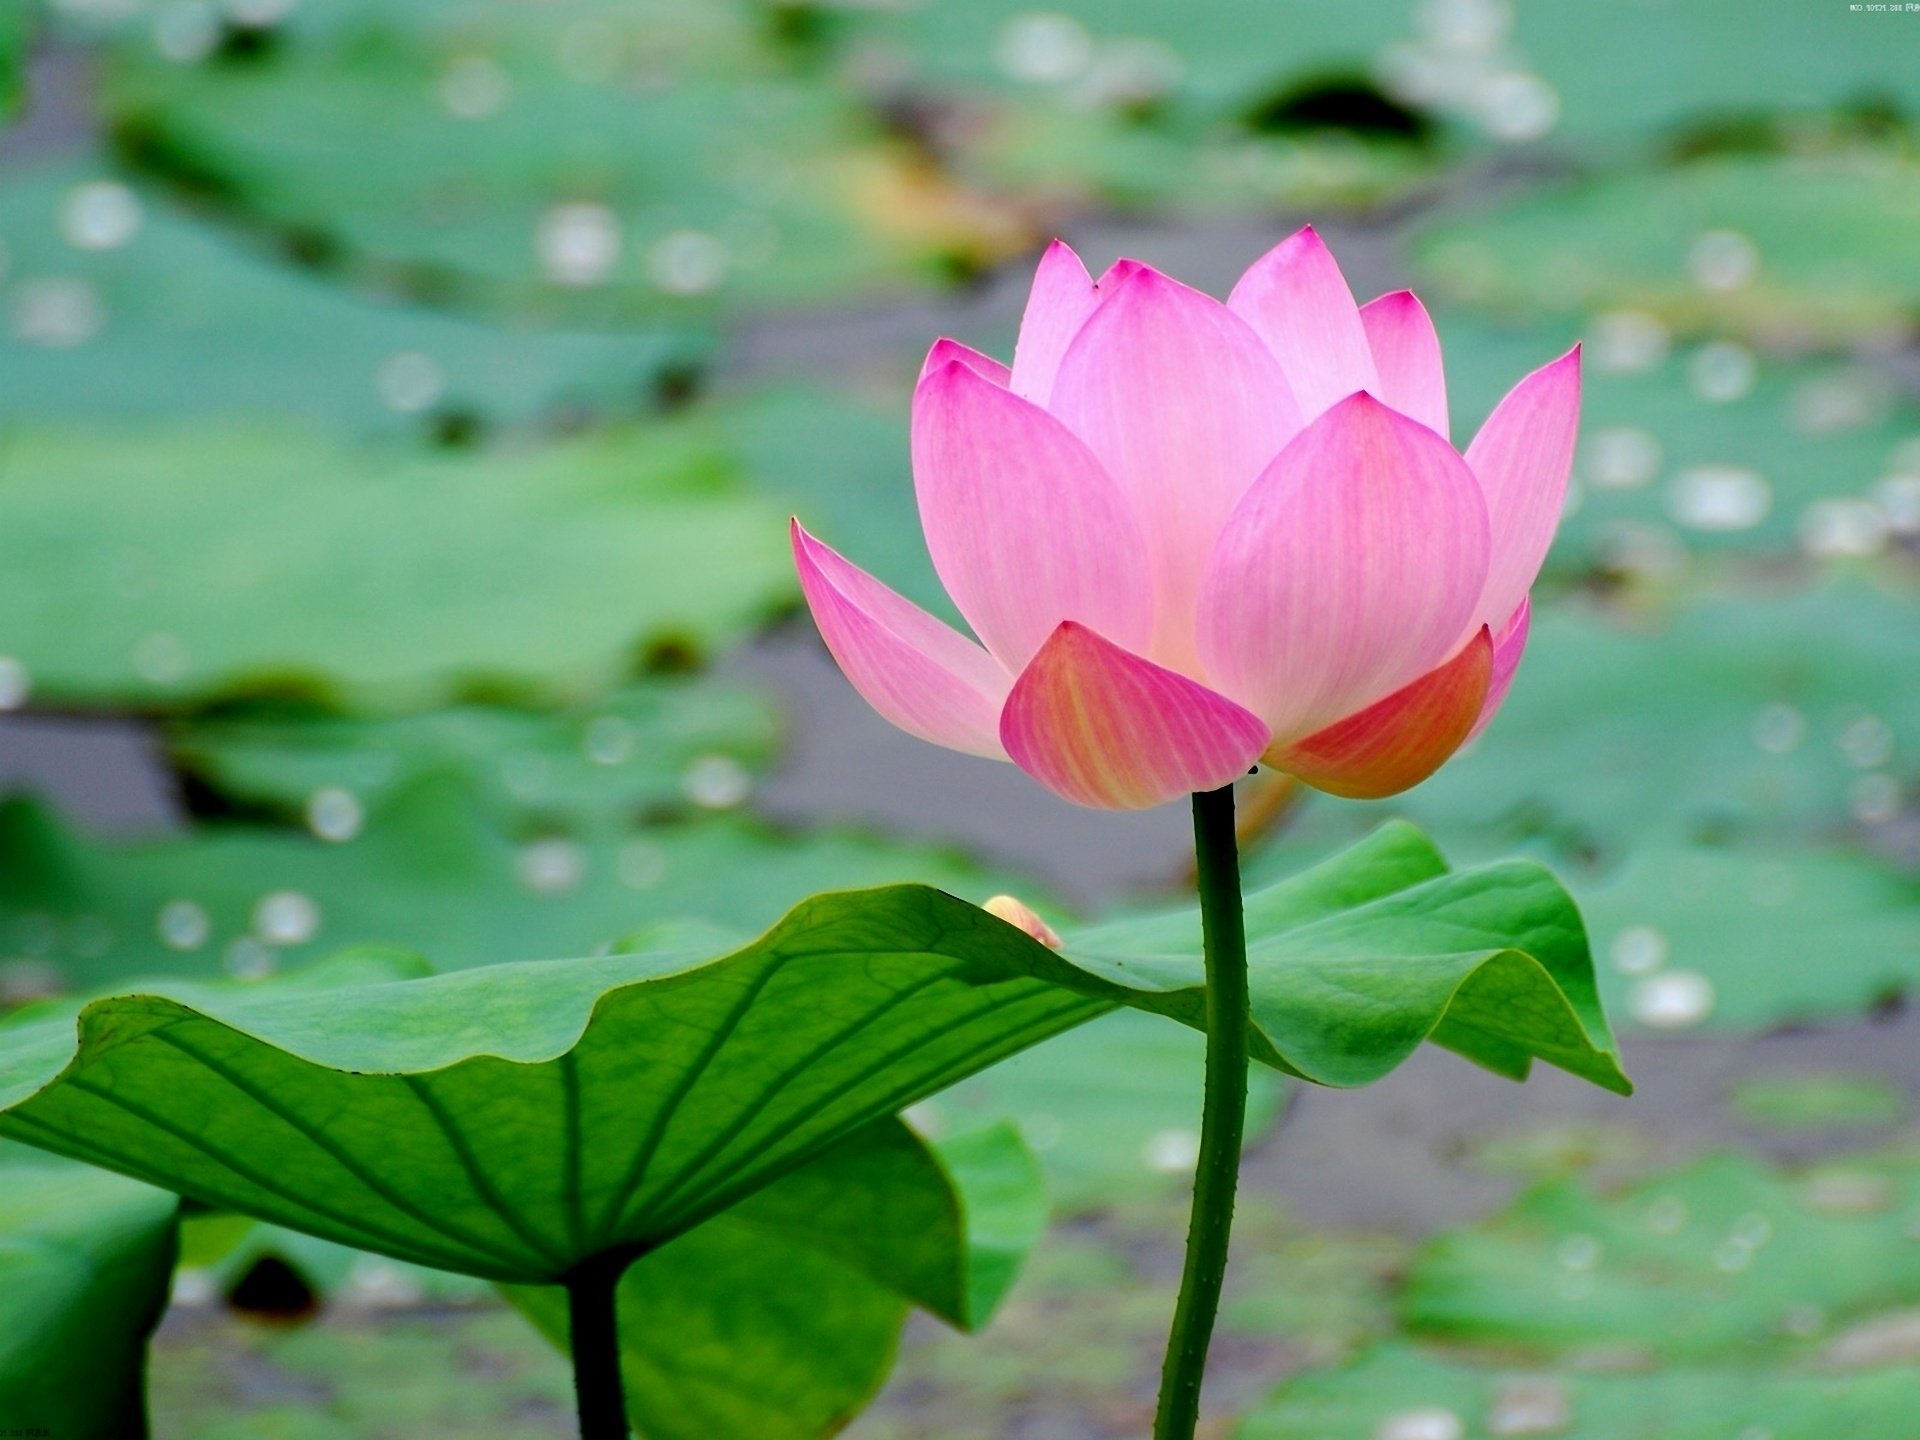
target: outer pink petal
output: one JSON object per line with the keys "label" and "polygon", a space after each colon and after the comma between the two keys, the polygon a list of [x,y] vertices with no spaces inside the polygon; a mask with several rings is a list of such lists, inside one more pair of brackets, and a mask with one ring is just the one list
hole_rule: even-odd
{"label": "outer pink petal", "polygon": [[985,651],[814,539],[795,520],[792,525],[793,550],[802,588],[823,639],[850,682],[877,711],[901,729],[937,744],[991,758],[1007,758],[998,740],[998,716],[1012,679]]}
{"label": "outer pink petal", "polygon": [[1143,265],[1122,277],[1067,350],[1048,407],[1084,439],[1120,487],[1149,539],[1157,606],[1155,635],[1149,653],[1163,663],[1186,669],[1194,656],[1193,613],[1202,573],[1220,527],[1248,486],[1299,427],[1298,409],[1278,363],[1246,323],[1218,302]]}
{"label": "outer pink petal", "polygon": [[931,557],[946,589],[986,646],[1011,674],[1024,666],[1062,620],[1072,618],[1097,627],[1123,645],[1138,646],[1150,637],[1153,615],[1146,542],[1124,498],[1087,446],[1048,412],[955,362],[928,377],[915,392],[912,427],[912,460],[921,518]]}
{"label": "outer pink petal", "polygon": [[1143,809],[1191,792],[1219,788],[1247,771],[1267,744],[1268,730],[1258,717],[1202,685],[1120,648],[1081,624],[1062,623],[1014,684],[1000,720],[1000,737],[1009,756],[1044,785],[1077,804],[1110,809]]}
{"label": "outer pink petal", "polygon": [[1282,452],[1234,510],[1209,566],[1198,612],[1200,656],[1212,683],[1263,716],[1281,745],[1300,739],[1394,691],[1439,664],[1459,646],[1486,577],[1489,527],[1479,486],[1459,455],[1433,432],[1361,393],[1335,405]]}
{"label": "outer pink petal", "polygon": [[1432,775],[1468,738],[1487,694],[1494,649],[1488,631],[1482,626],[1451,659],[1371,705],[1295,743],[1267,753],[1268,762],[1319,789],[1349,798],[1380,798],[1407,790]]}
{"label": "outer pink petal", "polygon": [[1525,599],[1549,549],[1562,509],[1574,452],[1580,409],[1580,347],[1522,379],[1497,406],[1467,449],[1466,458],[1485,492],[1493,542],[1488,578],[1474,618],[1498,630]]}
{"label": "outer pink petal", "polygon": [[1010,372],[1006,365],[990,356],[953,339],[944,337],[937,340],[930,349],[922,367],[919,378],[923,379],[951,362],[959,362],[995,384],[1004,387],[1009,384]]}
{"label": "outer pink petal", "polygon": [[1069,344],[1099,302],[1093,281],[1076,252],[1057,238],[1047,248],[1038,265],[1016,342],[1011,387],[1017,394],[1044,406],[1048,401],[1058,366]]}
{"label": "outer pink petal", "polygon": [[1508,694],[1526,646],[1530,628],[1530,599],[1524,599],[1518,611],[1509,618],[1502,633],[1494,641],[1490,679],[1486,696],[1468,738],[1478,735],[1494,718]]}
{"label": "outer pink petal", "polygon": [[1378,388],[1373,392],[1387,405],[1428,426],[1443,437],[1450,434],[1446,384],[1439,338],[1426,308],[1411,291],[1403,290],[1382,295],[1359,309],[1378,375]]}
{"label": "outer pink petal", "polygon": [[1279,359],[1304,418],[1309,420],[1349,394],[1377,385],[1374,357],[1353,296],[1330,251],[1310,225],[1286,239],[1249,267],[1230,293],[1228,307],[1247,320]]}

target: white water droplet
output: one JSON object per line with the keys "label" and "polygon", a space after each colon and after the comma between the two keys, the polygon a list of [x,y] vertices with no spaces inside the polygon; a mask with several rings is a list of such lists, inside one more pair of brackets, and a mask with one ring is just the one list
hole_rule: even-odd
{"label": "white water droplet", "polygon": [[307,801],[306,816],[308,827],[317,838],[336,843],[351,840],[360,833],[365,818],[363,805],[354,794],[340,787],[324,787],[313,792]]}
{"label": "white water droplet", "polygon": [[557,205],[541,216],[536,232],[536,250],[543,272],[556,284],[577,287],[593,286],[607,280],[619,258],[622,244],[621,224],[611,209],[599,203],[576,202]]}
{"label": "white water droplet", "polygon": [[446,375],[440,364],[427,354],[417,351],[401,351],[382,361],[376,375],[376,385],[383,402],[396,413],[413,414],[427,411],[443,397],[446,389]]}
{"label": "white water droplet", "polygon": [[170,1304],[191,1309],[214,1304],[219,1295],[218,1283],[213,1273],[205,1267],[185,1266],[175,1270],[171,1283]]}
{"label": "white water droplet", "polygon": [[1900,812],[1902,799],[1901,786],[1894,777],[1884,772],[1873,772],[1856,778],[1849,788],[1849,811],[1855,820],[1868,825],[1884,824],[1894,819]]}
{"label": "white water droplet", "polygon": [[1697,284],[1708,291],[1724,292],[1740,288],[1750,283],[1758,276],[1761,260],[1760,252],[1749,237],[1737,231],[1721,229],[1703,232],[1696,237],[1689,249],[1688,269]]}
{"label": "white water droplet", "polygon": [[1688,1209],[1684,1200],[1676,1196],[1662,1196],[1650,1201],[1644,1214],[1644,1222],[1648,1231],[1653,1234],[1667,1236],[1677,1234],[1685,1227],[1688,1217]]}
{"label": "white water droplet", "polygon": [[100,180],[78,184],[68,194],[60,213],[60,227],[64,238],[75,248],[91,251],[106,251],[124,246],[137,234],[143,219],[142,207],[136,193],[118,181]]}
{"label": "white water droplet", "polygon": [[1892,729],[1877,715],[1867,713],[1850,720],[1837,738],[1836,744],[1840,752],[1849,763],[1860,769],[1875,769],[1888,763],[1893,755],[1895,739]]}
{"label": "white water droplet", "polygon": [[252,936],[240,936],[229,942],[222,955],[222,965],[228,975],[239,980],[259,980],[274,972],[278,963],[277,956],[273,949]]}
{"label": "white water droplet", "polygon": [[1671,343],[1668,328],[1656,317],[1641,311],[1621,310],[1596,316],[1590,328],[1587,347],[1596,369],[1616,373],[1638,372],[1653,368],[1666,358]]}
{"label": "white water droplet", "polygon": [[1155,1173],[1170,1174],[1188,1174],[1193,1170],[1199,1158],[1200,1138],[1195,1131],[1177,1128],[1157,1131],[1147,1139],[1142,1150],[1142,1159],[1147,1168]]}
{"label": "white water droplet", "polygon": [[1803,743],[1808,731],[1807,719],[1796,707],[1782,702],[1771,702],[1756,715],[1751,728],[1751,735],[1755,745],[1768,754],[1783,755],[1791,752]]}
{"label": "white water droplet", "polygon": [[297,6],[298,0],[224,0],[226,15],[236,24],[251,28],[264,29],[280,24],[289,17]]}
{"label": "white water droplet", "polygon": [[498,112],[508,100],[512,85],[507,72],[498,61],[487,55],[473,54],[455,58],[441,75],[437,91],[442,103],[451,115],[462,120],[479,120]]}
{"label": "white water droplet", "polygon": [[1753,1250],[1763,1246],[1772,1238],[1774,1228],[1771,1219],[1761,1212],[1753,1211],[1743,1213],[1734,1220],[1730,1237]]}
{"label": "white water droplet", "polygon": [[636,739],[634,727],[622,717],[614,715],[600,715],[587,724],[583,740],[584,750],[591,763],[609,767],[622,765],[633,757]]}
{"label": "white water droplet", "polygon": [[1802,512],[1798,528],[1802,547],[1808,554],[1821,558],[1860,558],[1876,554],[1886,546],[1890,528],[1885,515],[1872,500],[1856,498],[1829,498],[1812,502]]}
{"label": "white water droplet", "polygon": [[1715,1249],[1713,1257],[1715,1267],[1725,1273],[1737,1273],[1748,1268],[1753,1257],[1753,1248],[1730,1238]]}
{"label": "white water droplet", "polygon": [[292,946],[309,942],[318,931],[321,917],[317,904],[309,897],[301,892],[287,890],[269,893],[258,902],[253,914],[253,929],[261,941],[278,946]]}
{"label": "white water droplet", "polygon": [[1622,974],[1638,976],[1649,974],[1659,969],[1668,958],[1669,948],[1665,935],[1651,925],[1634,925],[1621,930],[1610,945],[1609,956],[1613,967]]}
{"label": "white water droplet", "polygon": [[1639,1023],[1656,1029],[1687,1029],[1698,1025],[1711,1015],[1715,999],[1711,981],[1696,972],[1677,970],[1654,974],[1639,981],[1629,993],[1629,1011]]}
{"label": "white water droplet", "polygon": [[156,686],[171,686],[179,683],[187,673],[188,659],[186,648],[178,637],[167,633],[153,633],[142,638],[135,646],[133,656],[134,668],[143,679]]}
{"label": "white water droplet", "polygon": [[668,870],[668,860],[665,851],[652,841],[634,840],[622,845],[617,858],[617,873],[621,883],[631,889],[643,891],[655,888],[665,880]]}
{"label": "white water droplet", "polygon": [[1545,78],[1529,72],[1510,71],[1494,75],[1482,84],[1477,93],[1477,108],[1483,129],[1496,140],[1508,143],[1522,143],[1541,139],[1553,130],[1560,116],[1561,104],[1558,92]]}
{"label": "white water droplet", "polygon": [[20,282],[14,292],[11,317],[14,334],[23,342],[51,349],[72,349],[96,337],[105,328],[107,317],[104,304],[94,286],[85,280],[69,278],[46,278]]}
{"label": "white water droplet", "polygon": [[1516,1378],[1501,1382],[1488,1408],[1487,1427],[1490,1435],[1498,1437],[1523,1437],[1561,1435],[1571,1427],[1573,1419],[1571,1394],[1564,1383],[1550,1376]]}
{"label": "white water droplet", "polygon": [[752,781],[750,774],[739,761],[729,756],[715,754],[696,757],[689,765],[681,780],[681,792],[692,804],[709,809],[731,809],[745,801],[751,789]]}
{"label": "white water droplet", "polygon": [[151,34],[156,51],[165,59],[180,64],[197,63],[211,55],[219,42],[221,31],[220,17],[214,6],[202,0],[169,0],[154,12]]}
{"label": "white water droplet", "polygon": [[1920,474],[1897,474],[1888,476],[1875,486],[1874,499],[1885,516],[1888,526],[1897,534],[1908,536],[1920,533]]}
{"label": "white water droplet", "polygon": [[1757,377],[1758,367],[1754,353],[1745,346],[1731,341],[1715,341],[1702,346],[1689,357],[1687,364],[1688,377],[1695,393],[1705,400],[1716,403],[1731,403],[1751,393]]}
{"label": "white water droplet", "polygon": [[725,245],[717,236],[691,229],[673,231],[663,236],[650,247],[647,257],[648,274],[656,287],[668,294],[690,296],[709,294],[719,287],[727,272],[729,256]]}
{"label": "white water droplet", "polygon": [[1602,1248],[1598,1239],[1592,1235],[1578,1234],[1565,1238],[1556,1248],[1555,1254],[1557,1262],[1565,1269],[1579,1271],[1591,1270],[1598,1264],[1602,1253]]}
{"label": "white water droplet", "polygon": [[1668,495],[1668,509],[1678,523],[1693,529],[1711,532],[1734,532],[1751,529],[1765,519],[1772,506],[1772,489],[1762,474],[1740,465],[1705,464],[1690,467],[1677,474]]}
{"label": "white water droplet", "polygon": [[1581,471],[1585,479],[1597,489],[1610,490],[1637,489],[1648,485],[1658,473],[1664,458],[1664,450],[1659,440],[1649,432],[1632,426],[1596,429],[1586,437]]}
{"label": "white water droplet", "polygon": [[168,902],[161,907],[156,922],[157,933],[164,944],[177,951],[193,951],[205,944],[211,934],[211,920],[204,908],[189,900],[180,899]]}
{"label": "white water droplet", "polygon": [[1415,24],[1421,37],[1438,48],[1468,54],[1491,50],[1503,43],[1511,28],[1513,19],[1510,7],[1499,0],[1423,0],[1414,13]]}
{"label": "white water droplet", "polygon": [[0,711],[9,711],[19,709],[29,697],[31,690],[31,678],[26,666],[16,658],[9,656],[0,656]]}
{"label": "white water droplet", "polygon": [[353,1261],[348,1274],[349,1291],[356,1301],[370,1308],[405,1308],[419,1304],[424,1298],[424,1288],[416,1277],[392,1261],[363,1254]]}
{"label": "white water droplet", "polygon": [[1373,1440],[1463,1440],[1467,1433],[1464,1421],[1452,1410],[1441,1407],[1424,1407],[1396,1413],[1385,1418],[1375,1429]]}
{"label": "white water droplet", "polygon": [[583,848],[572,840],[560,837],[548,837],[530,843],[520,851],[517,862],[521,880],[529,889],[541,894],[560,894],[577,888],[585,878],[587,855]]}
{"label": "white water droplet", "polygon": [[1083,23],[1071,15],[1055,12],[1035,12],[1014,16],[1002,25],[993,47],[996,61],[1002,71],[1014,80],[1034,84],[1059,84],[1075,79],[1087,67],[1093,52],[1092,36]]}

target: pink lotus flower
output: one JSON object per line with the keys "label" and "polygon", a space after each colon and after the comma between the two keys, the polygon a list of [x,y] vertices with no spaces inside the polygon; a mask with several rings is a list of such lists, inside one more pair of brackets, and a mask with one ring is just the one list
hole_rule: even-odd
{"label": "pink lotus flower", "polygon": [[939,578],[981,642],[961,636],[793,524],[799,578],[822,636],[850,681],[881,714],[912,734],[961,751],[1013,761],[1058,794],[1084,805],[1135,809],[1222,785],[1261,761],[1331,793],[1372,798],[1406,789],[1433,773],[1502,703],[1528,637],[1528,593],[1558,524],[1580,407],[1578,348],[1526,377],[1502,400],[1462,456],[1451,444],[1440,344],[1424,306],[1405,290],[1357,306],[1329,250],[1309,227],[1256,261],[1223,304],[1135,261],[1120,260],[1095,284],[1074,252],[1057,240],[1040,261],[1010,367],[947,338],[932,346],[913,402],[912,462],[923,529]]}

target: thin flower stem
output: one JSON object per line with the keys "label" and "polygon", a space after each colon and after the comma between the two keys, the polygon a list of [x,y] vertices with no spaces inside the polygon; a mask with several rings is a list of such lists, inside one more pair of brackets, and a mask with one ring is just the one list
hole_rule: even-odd
{"label": "thin flower stem", "polygon": [[630,1440],[621,1372],[617,1320],[617,1289],[621,1277],[634,1257],[630,1252],[610,1251],[588,1258],[568,1274],[565,1283],[569,1304],[569,1343],[573,1365],[581,1440]]}
{"label": "thin flower stem", "polygon": [[1206,1359],[1224,1279],[1245,1119],[1250,1025],[1246,952],[1232,787],[1193,795],[1197,879],[1205,952],[1207,1039],[1204,1111],[1182,1282],[1163,1367],[1153,1440],[1191,1440],[1196,1428]]}

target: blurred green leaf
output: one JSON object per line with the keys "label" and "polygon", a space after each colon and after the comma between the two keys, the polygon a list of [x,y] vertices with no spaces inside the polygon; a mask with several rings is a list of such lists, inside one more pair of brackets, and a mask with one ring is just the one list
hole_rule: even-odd
{"label": "blurred green leaf", "polygon": [[1018,250],[1033,238],[1018,213],[962,189],[917,148],[891,138],[863,105],[771,35],[773,18],[753,4],[634,8],[591,0],[546,9],[534,24],[519,5],[496,0],[436,12],[366,6],[332,24],[288,24],[246,60],[216,51],[182,62],[156,55],[141,25],[112,49],[103,98],[120,148],[154,171],[214,198],[226,213],[293,237],[324,260],[429,297],[588,320],[710,314],[715,305],[798,303],[940,279]]}
{"label": "blurred green leaf", "polygon": [[[699,1440],[724,1433],[797,1440],[834,1433],[870,1400],[889,1371],[910,1301],[970,1330],[984,1321],[1045,1221],[1045,1204],[1033,1163],[1009,1129],[979,1131],[941,1147],[928,1146],[895,1120],[883,1120],[717,1217],[633,1264],[619,1286],[624,1373],[636,1427],[648,1440]],[[557,1345],[566,1344],[566,1301],[558,1289],[513,1287],[509,1295]]]}
{"label": "blurred green leaf", "polygon": [[1448,219],[1430,232],[1415,251],[1419,270],[1440,295],[1516,316],[1626,309],[1641,312],[1682,334],[1723,333],[1789,346],[1905,338],[1920,311],[1920,285],[1901,248],[1920,216],[1920,168],[1893,157],[1863,159],[1726,155],[1667,169],[1614,173],[1529,194],[1481,215]]}
{"label": "blurred green leaf", "polygon": [[[56,1016],[0,1027],[0,1131],[164,1184],[210,1204],[423,1264],[514,1282],[553,1283],[581,1259],[619,1246],[657,1246],[729,1208],[872,1122],[1037,1041],[1122,1004],[1204,1023],[1197,915],[1191,911],[1088,930],[1056,953],[967,903],[919,885],[813,897],[760,939],[734,951],[703,927],[658,927],[629,952],[592,960],[503,965],[424,979],[295,993],[176,984],[92,1001],[74,1022]],[[1596,1002],[1579,916],[1544,871],[1516,864],[1454,874],[1416,831],[1390,826],[1364,844],[1249,900],[1256,1055],[1330,1084],[1361,1085],[1389,1071],[1426,1037],[1517,1079],[1537,1055],[1608,1088],[1628,1089]]]}
{"label": "blurred green leaf", "polygon": [[369,810],[355,838],[332,844],[298,832],[245,824],[206,825],[184,836],[108,844],[80,838],[27,801],[0,803],[0,934],[11,948],[13,989],[91,990],[158,973],[251,976],[350,944],[379,941],[418,949],[445,970],[535,955],[589,955],[662,918],[701,918],[741,927],[769,924],[788,906],[821,887],[923,880],[983,898],[1011,882],[951,851],[831,830],[787,837],[742,814],[692,817],[631,829],[505,831],[494,824],[481,793],[454,775],[429,773]]}
{"label": "blurred green leaf", "polygon": [[630,673],[648,649],[697,653],[735,638],[788,597],[792,577],[779,510],[744,493],[723,462],[678,429],[643,427],[521,453],[419,456],[342,448],[298,427],[257,421],[250,424],[14,431],[0,460],[0,522],[10,537],[12,562],[0,574],[0,608],[9,616],[7,652],[27,669],[36,697],[52,702],[138,702],[154,708],[237,694],[304,696],[330,703],[400,710],[470,693],[549,699],[593,695]]}
{"label": "blurred green leaf", "polygon": [[1883,1076],[1870,1073],[1767,1071],[1744,1078],[1731,1088],[1730,1103],[1734,1114],[1745,1124],[1776,1130],[1823,1130],[1831,1128],[1892,1125],[1904,1120],[1909,1106],[1903,1090]]}
{"label": "blurred green leaf", "polygon": [[193,215],[99,159],[10,173],[0,192],[0,233],[9,257],[5,291],[13,322],[0,332],[0,415],[37,420],[177,421],[185,417],[295,415],[353,435],[438,429],[457,436],[477,428],[592,415],[624,417],[652,409],[659,382],[704,361],[709,342],[698,328],[658,326],[612,334],[515,326],[504,329],[398,302],[374,288],[354,289],[313,276]]}
{"label": "blurred green leaf", "polygon": [[176,1197],[109,1173],[0,1141],[0,1423],[22,1432],[79,1437],[143,1437],[148,1433],[144,1389],[147,1340],[165,1308],[177,1244]]}
{"label": "blurred green leaf", "polygon": [[777,743],[778,720],[768,696],[743,682],[654,677],[617,690],[598,703],[556,713],[470,705],[377,721],[260,707],[184,719],[167,726],[168,750],[174,764],[221,794],[326,828],[329,805],[349,818],[434,773],[457,773],[491,814],[508,827],[545,821],[576,829],[622,828],[643,813],[734,803]]}

